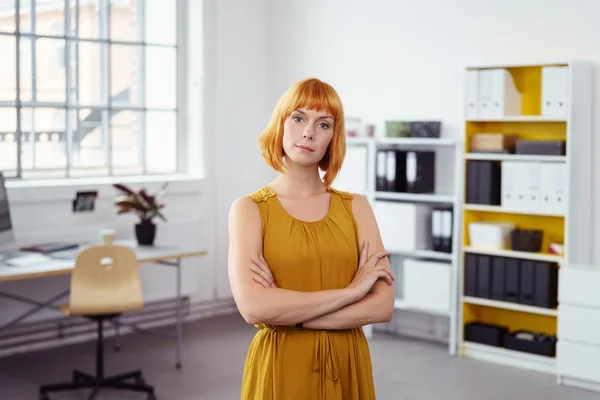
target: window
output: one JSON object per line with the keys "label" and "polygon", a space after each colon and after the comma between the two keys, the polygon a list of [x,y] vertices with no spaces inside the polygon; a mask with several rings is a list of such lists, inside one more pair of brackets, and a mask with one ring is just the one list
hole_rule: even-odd
{"label": "window", "polygon": [[7,176],[24,179],[32,179],[124,175],[163,174],[178,172],[178,152],[180,140],[178,129],[178,85],[177,0],[0,0],[0,77],[0,170]]}

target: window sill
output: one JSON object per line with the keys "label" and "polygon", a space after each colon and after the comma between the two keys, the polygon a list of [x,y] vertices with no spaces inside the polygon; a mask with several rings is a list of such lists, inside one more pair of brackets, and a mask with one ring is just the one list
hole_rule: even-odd
{"label": "window sill", "polygon": [[30,180],[8,181],[6,183],[11,204],[29,204],[42,202],[46,203],[70,201],[74,199],[77,191],[98,191],[98,200],[105,199],[114,199],[117,193],[112,185],[116,183],[123,183],[135,189],[146,187],[149,192],[157,191],[163,183],[169,182],[168,195],[190,195],[199,194],[203,191],[205,179],[199,175],[177,174],[169,174],[167,175],[158,175],[95,177],[63,179]]}

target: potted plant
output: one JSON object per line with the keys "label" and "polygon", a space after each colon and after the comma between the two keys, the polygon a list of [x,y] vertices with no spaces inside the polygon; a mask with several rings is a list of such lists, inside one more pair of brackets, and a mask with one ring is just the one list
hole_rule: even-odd
{"label": "potted plant", "polygon": [[152,195],[147,192],[146,188],[142,188],[138,192],[123,184],[115,184],[113,185],[119,192],[115,202],[118,209],[117,214],[133,213],[137,215],[140,222],[135,225],[135,233],[137,241],[139,245],[153,245],[156,234],[156,226],[153,221],[156,216],[164,221],[167,221],[161,211],[165,206],[161,201],[166,194],[167,183],[164,183],[157,193]]}

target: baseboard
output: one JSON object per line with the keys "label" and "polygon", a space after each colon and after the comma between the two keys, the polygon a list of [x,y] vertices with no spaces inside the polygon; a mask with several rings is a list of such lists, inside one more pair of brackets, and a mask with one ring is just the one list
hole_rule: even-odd
{"label": "baseboard", "polygon": [[[85,318],[77,317],[62,317],[53,320],[19,325],[3,332],[0,338],[0,358],[6,357],[18,354],[53,348],[95,340],[96,336],[96,325]],[[143,310],[125,314],[120,319],[125,324],[135,324],[141,329],[150,329],[173,325],[176,323],[175,308],[176,302],[172,300],[146,304]],[[190,322],[215,316],[237,313],[237,307],[232,299],[204,301],[192,303],[187,298],[182,301],[183,322]],[[105,325],[105,337],[113,337],[117,332],[110,323]],[[134,332],[133,328],[123,325],[119,329],[119,335],[124,335]]]}

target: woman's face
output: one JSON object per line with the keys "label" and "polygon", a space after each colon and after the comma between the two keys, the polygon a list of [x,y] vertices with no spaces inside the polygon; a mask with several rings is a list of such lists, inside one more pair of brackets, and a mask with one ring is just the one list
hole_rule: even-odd
{"label": "woman's face", "polygon": [[285,155],[288,159],[296,164],[303,166],[318,164],[325,154],[332,139],[334,131],[334,118],[326,113],[316,111],[303,108],[293,111],[286,119],[284,124],[283,147]]}

